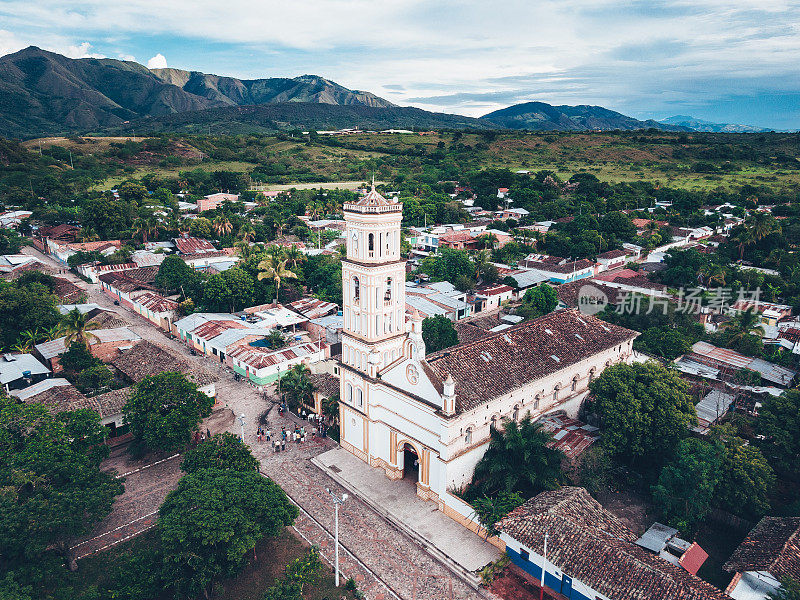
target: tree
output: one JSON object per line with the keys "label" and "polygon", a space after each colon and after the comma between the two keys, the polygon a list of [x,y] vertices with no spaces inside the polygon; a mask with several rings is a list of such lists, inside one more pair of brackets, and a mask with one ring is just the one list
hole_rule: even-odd
{"label": "tree", "polygon": [[262,600],[303,600],[300,587],[297,583],[285,581],[280,581],[266,590]]}
{"label": "tree", "polygon": [[715,489],[722,474],[722,465],[724,458],[724,448],[717,442],[709,442],[695,438],[686,438],[679,443],[673,460],[663,467],[657,483],[652,490],[655,503],[660,507],[667,523],[686,533],[693,533],[698,525],[710,511]]}
{"label": "tree", "polygon": [[233,227],[229,220],[223,215],[218,215],[213,222],[213,229],[216,234],[220,237],[228,235],[232,232]]}
{"label": "tree", "polygon": [[191,295],[190,291],[184,288],[194,288],[198,279],[198,274],[179,257],[172,255],[166,257],[161,264],[155,279],[155,282],[158,287],[169,291],[176,291],[180,290],[185,295]]}
{"label": "tree", "polygon": [[187,452],[180,467],[185,473],[193,473],[202,469],[214,468],[219,469],[228,469],[240,471],[248,471],[257,470],[259,464],[257,459],[252,455],[248,446],[243,443],[239,437],[229,432],[224,432],[213,436],[203,441],[195,448]]}
{"label": "tree", "polygon": [[224,271],[221,275],[230,291],[230,298],[234,311],[253,304],[254,282],[251,276],[240,267],[236,266]]}
{"label": "tree", "polygon": [[594,398],[588,409],[595,412],[600,419],[603,430],[602,443],[609,455],[635,467],[657,468],[665,458],[671,455],[680,440],[687,435],[687,427],[697,421],[693,402],[687,391],[687,385],[675,371],[653,361],[643,363],[619,364],[608,367],[600,376],[589,384]]}
{"label": "tree", "polygon": [[526,291],[523,297],[522,304],[517,310],[517,314],[525,318],[526,320],[536,318],[550,313],[555,309],[558,304],[557,294],[555,288],[547,284],[542,284]]}
{"label": "tree", "polygon": [[477,514],[481,525],[490,535],[495,536],[499,534],[495,526],[498,522],[510,512],[525,502],[525,500],[518,492],[511,492],[501,491],[492,498],[485,496],[474,499],[471,503]]}
{"label": "tree", "polygon": [[314,389],[310,379],[310,371],[306,365],[300,363],[290,368],[286,375],[281,380],[281,388],[282,394],[291,410],[299,411],[302,404],[311,404],[313,401],[313,393]]}
{"label": "tree", "polygon": [[68,556],[69,541],[87,531],[110,512],[114,497],[123,492],[122,484],[112,473],[100,471],[100,463],[108,454],[108,448],[102,442],[106,434],[96,413],[86,410],[63,413],[56,418],[42,404],[24,404],[0,394],[0,507],[0,552],[5,568],[40,560],[49,549]]}
{"label": "tree", "polygon": [[76,373],[86,370],[99,363],[98,359],[91,354],[85,344],[78,342],[72,342],[69,346],[67,350],[61,357],[59,363],[66,371]]}
{"label": "tree", "polygon": [[286,576],[286,581],[297,585],[302,596],[303,587],[306,585],[312,585],[316,583],[324,571],[324,565],[321,560],[319,550],[316,546],[312,546],[305,555],[297,558],[286,566],[285,570]]}
{"label": "tree", "polygon": [[652,327],[645,330],[634,342],[634,347],[638,350],[656,357],[672,360],[688,352],[691,348],[691,343],[681,331],[670,327]]}
{"label": "tree", "polygon": [[785,578],[780,580],[780,588],[769,594],[768,596],[770,600],[800,600],[800,582],[790,577]]}
{"label": "tree", "polygon": [[714,503],[721,508],[748,519],[756,520],[765,514],[770,508],[769,497],[775,486],[775,474],[759,449],[747,444],[745,440],[735,435],[730,425],[713,427],[712,437],[721,443],[725,450],[721,476],[714,494]]}
{"label": "tree", "polygon": [[559,487],[561,479],[560,467],[563,456],[560,451],[547,447],[553,438],[528,414],[518,422],[509,420],[503,422],[504,430],[500,430],[492,426],[490,433],[490,441],[487,451],[475,467],[472,485],[471,495],[480,495],[493,496],[501,492],[517,492],[527,499],[544,490],[551,490]]}
{"label": "tree", "polygon": [[442,315],[435,315],[437,316],[424,318],[422,326],[423,341],[428,352],[435,352],[458,344],[458,335],[452,322],[446,317]]}
{"label": "tree", "polygon": [[201,469],[182,478],[174,491],[170,492],[159,510],[159,523],[161,534],[165,579],[171,582],[177,593],[193,597],[201,595],[209,599],[213,581],[237,574],[245,564],[245,556],[264,536],[275,537],[287,526],[291,525],[299,512],[278,485],[253,470],[244,471],[213,469]]}
{"label": "tree", "polygon": [[215,274],[208,277],[203,288],[203,302],[210,310],[230,310],[233,297],[233,293],[227,283],[226,279],[220,274]]}
{"label": "tree", "polygon": [[64,316],[62,322],[62,327],[64,335],[64,342],[65,346],[69,346],[74,342],[80,343],[86,346],[93,340],[98,338],[91,331],[99,328],[99,323],[87,321],[86,314],[75,308]]}
{"label": "tree", "polygon": [[763,399],[756,424],[757,431],[766,437],[765,448],[769,457],[774,460],[777,466],[796,475],[800,473],[800,438],[797,434],[800,429],[800,390],[796,389],[785,390],[779,397],[768,395]]}
{"label": "tree", "polygon": [[258,280],[270,279],[275,283],[276,289],[276,297],[279,297],[280,285],[282,280],[287,278],[296,279],[297,275],[286,267],[287,260],[274,254],[268,254],[265,259],[258,263]]}
{"label": "tree", "polygon": [[181,449],[189,443],[192,432],[204,417],[210,415],[214,400],[198,390],[196,385],[187,380],[183,374],[175,372],[165,372],[144,379],[136,384],[134,392],[127,402],[123,410],[126,421],[130,426],[130,430],[136,440],[150,450],[172,451]]}
{"label": "tree", "polygon": [[35,282],[27,285],[19,285],[15,284],[0,286],[0,347],[8,347],[17,342],[19,335],[22,331],[49,328],[57,324],[61,318],[56,306],[59,301],[46,286],[39,282]]}
{"label": "tree", "polygon": [[93,394],[109,387],[113,379],[113,374],[107,366],[101,363],[90,367],[78,373],[75,379],[75,384],[78,389],[85,394]]}

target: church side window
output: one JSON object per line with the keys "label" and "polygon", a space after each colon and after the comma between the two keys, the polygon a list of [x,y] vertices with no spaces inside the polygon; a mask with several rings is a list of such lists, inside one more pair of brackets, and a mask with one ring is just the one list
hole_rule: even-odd
{"label": "church side window", "polygon": [[361,389],[357,387],[356,391],[357,405],[360,408],[364,407],[363,406],[363,393]]}
{"label": "church side window", "polygon": [[465,442],[466,444],[470,444],[472,443],[473,431],[471,427],[468,427],[465,433]]}
{"label": "church side window", "polygon": [[360,282],[358,277],[353,277],[353,301],[358,302],[360,298]]}
{"label": "church side window", "polygon": [[579,378],[577,374],[573,379],[571,385],[571,391],[576,391]]}
{"label": "church side window", "polygon": [[375,244],[374,235],[373,233],[369,233],[368,238],[368,246],[369,256],[372,257],[374,253],[374,248]]}
{"label": "church side window", "polygon": [[560,389],[559,386],[556,386],[553,391],[553,401],[556,402],[558,401],[559,393]]}
{"label": "church side window", "polygon": [[353,400],[353,390],[352,385],[348,383],[347,386],[347,402],[351,404],[352,404]]}
{"label": "church side window", "polygon": [[392,288],[392,279],[393,278],[389,277],[386,282],[386,288],[384,296],[384,302],[387,303],[391,302]]}

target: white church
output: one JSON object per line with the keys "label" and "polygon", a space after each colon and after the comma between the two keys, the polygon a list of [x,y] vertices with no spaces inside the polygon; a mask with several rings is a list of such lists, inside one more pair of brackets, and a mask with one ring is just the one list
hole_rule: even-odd
{"label": "white church", "polygon": [[405,286],[405,262],[400,256],[402,205],[380,195],[374,188],[358,202],[344,204],[348,250],[342,266],[344,328],[342,346],[340,390],[340,434],[342,447],[370,465],[382,468],[389,478],[415,477],[418,497],[437,502],[439,509],[456,518],[464,515],[463,502],[449,492],[471,481],[474,468],[488,447],[491,426],[500,426],[503,419],[519,419],[529,412],[534,418],[559,409],[574,416],[588,391],[588,383],[609,365],[629,360],[637,333],[573,310],[559,311],[494,333],[487,330],[481,338],[427,356],[422,336],[422,318],[416,312],[406,321]]}

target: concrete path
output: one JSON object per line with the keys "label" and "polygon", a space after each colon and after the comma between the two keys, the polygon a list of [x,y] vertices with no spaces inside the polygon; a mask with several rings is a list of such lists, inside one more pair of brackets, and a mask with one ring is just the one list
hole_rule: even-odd
{"label": "concrete path", "polygon": [[431,502],[426,502],[418,497],[413,482],[406,480],[389,480],[381,469],[369,466],[342,448],[338,447],[313,458],[312,462],[322,469],[330,476],[405,531],[441,553],[445,557],[472,575],[489,563],[499,559],[501,555],[498,549],[445,515]]}

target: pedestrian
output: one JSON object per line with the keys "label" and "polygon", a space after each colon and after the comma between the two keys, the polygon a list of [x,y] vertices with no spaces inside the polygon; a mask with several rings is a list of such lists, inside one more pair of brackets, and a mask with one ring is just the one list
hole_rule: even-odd
{"label": "pedestrian", "polygon": [[306,438],[305,433],[303,433],[301,437],[301,443],[305,444]]}
{"label": "pedestrian", "polygon": [[281,443],[281,450],[284,451],[286,450],[286,441],[284,438]]}
{"label": "pedestrian", "polygon": [[317,432],[317,428],[316,426],[312,428],[312,439],[315,439],[316,437]]}
{"label": "pedestrian", "polygon": [[201,442],[205,441],[206,437],[204,433],[202,435],[201,433],[200,440]]}
{"label": "pedestrian", "polygon": [[302,412],[302,418],[305,419],[307,418],[307,413],[305,409],[303,409]]}
{"label": "pedestrian", "polygon": [[305,426],[302,426],[301,429],[301,435],[305,436],[306,431],[305,430]]}
{"label": "pedestrian", "polygon": [[211,434],[210,430],[211,429],[207,428],[207,436],[208,438],[212,437]]}
{"label": "pedestrian", "polygon": [[266,440],[269,441],[271,440],[271,431],[272,430],[268,429],[266,431]]}
{"label": "pedestrian", "polygon": [[258,427],[257,430],[257,439],[259,443],[262,441],[262,431],[260,427]]}

